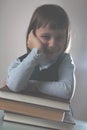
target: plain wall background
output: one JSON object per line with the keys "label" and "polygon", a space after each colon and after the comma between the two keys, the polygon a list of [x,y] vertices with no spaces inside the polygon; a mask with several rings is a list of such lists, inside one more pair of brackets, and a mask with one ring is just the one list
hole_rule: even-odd
{"label": "plain wall background", "polygon": [[76,91],[74,97],[72,101],[72,105],[74,113],[74,117],[77,119],[87,121],[87,105],[86,101],[87,97],[87,53],[87,0],[41,0],[34,0],[36,1],[28,0],[0,0],[0,86],[2,86],[3,81],[6,79],[7,75],[7,70],[10,63],[16,58],[26,52],[25,41],[26,41],[25,36],[26,38],[26,33],[29,22],[30,19],[33,12],[36,7],[43,4],[50,3],[57,4],[61,6],[65,9],[69,16],[71,22],[72,32],[72,44],[71,51],[74,61],[76,65]]}

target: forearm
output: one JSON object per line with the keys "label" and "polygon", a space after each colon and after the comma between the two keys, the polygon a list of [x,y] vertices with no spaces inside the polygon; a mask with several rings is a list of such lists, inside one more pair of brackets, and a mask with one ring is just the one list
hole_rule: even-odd
{"label": "forearm", "polygon": [[38,63],[38,60],[37,51],[38,50],[34,49],[33,50],[23,61],[23,62],[18,61],[18,63],[13,63],[13,65],[9,67],[8,74],[7,82],[7,86],[12,90],[15,91],[19,91],[27,87],[28,86],[28,82],[31,75],[35,67]]}
{"label": "forearm", "polygon": [[33,91],[37,91],[51,96],[54,96],[66,99],[69,99],[70,100],[73,94],[74,90],[74,84],[70,83],[72,82],[66,81],[55,81],[49,82],[45,81],[47,82],[42,81],[38,81],[32,80],[33,81],[29,81],[29,86],[32,86]]}

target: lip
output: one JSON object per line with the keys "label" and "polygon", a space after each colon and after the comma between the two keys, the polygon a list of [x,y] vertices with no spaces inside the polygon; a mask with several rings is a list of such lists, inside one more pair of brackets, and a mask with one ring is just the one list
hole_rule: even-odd
{"label": "lip", "polygon": [[54,54],[55,53],[54,49],[51,49],[45,48],[45,52],[50,54]]}

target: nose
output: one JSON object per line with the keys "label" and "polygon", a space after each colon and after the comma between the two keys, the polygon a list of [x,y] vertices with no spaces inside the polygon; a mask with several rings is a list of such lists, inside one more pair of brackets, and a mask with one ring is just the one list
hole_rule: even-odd
{"label": "nose", "polygon": [[56,38],[51,38],[48,43],[49,45],[49,47],[51,47],[55,46],[57,42]]}

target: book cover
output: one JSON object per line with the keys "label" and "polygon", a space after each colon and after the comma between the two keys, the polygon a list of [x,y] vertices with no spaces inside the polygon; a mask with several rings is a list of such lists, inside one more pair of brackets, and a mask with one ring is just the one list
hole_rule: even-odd
{"label": "book cover", "polygon": [[12,101],[17,101],[22,102],[29,103],[37,105],[49,107],[63,110],[68,111],[69,111],[69,101],[63,99],[55,98],[57,97],[48,96],[43,94],[37,93],[39,94],[35,93],[30,93],[26,91],[21,92],[17,93],[10,91],[6,86],[2,88],[0,88],[0,98],[14,100]]}

